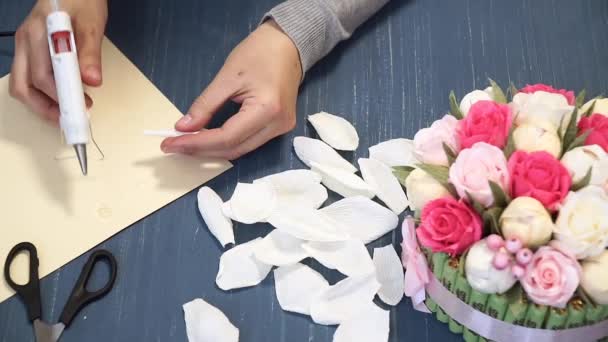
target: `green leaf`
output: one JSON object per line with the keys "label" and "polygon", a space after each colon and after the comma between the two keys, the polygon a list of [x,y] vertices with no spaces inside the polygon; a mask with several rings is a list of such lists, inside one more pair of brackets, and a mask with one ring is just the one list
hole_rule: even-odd
{"label": "green leaf", "polygon": [[576,107],[579,108],[585,103],[586,91],[584,88],[576,97]]}
{"label": "green leaf", "polygon": [[591,105],[589,107],[583,114],[584,117],[588,117],[592,115],[594,110],[597,98],[591,103]]}
{"label": "green leaf", "polygon": [[512,82],[510,84],[509,90],[511,101],[513,98],[519,91]]}
{"label": "green leaf", "polygon": [[460,197],[456,189],[453,184],[449,183],[448,183],[444,185],[448,191],[454,198],[459,199]]}
{"label": "green leaf", "polygon": [[443,141],[442,145],[448,161],[448,165],[450,165],[451,166],[454,162],[457,156],[455,152],[451,149],[451,147],[444,142]]}
{"label": "green leaf", "polygon": [[449,100],[450,112],[456,119],[460,120],[464,118],[464,116],[460,109],[458,102],[455,95],[454,91],[451,91],[449,95]]}
{"label": "green leaf", "polygon": [[592,167],[590,167],[585,175],[582,179],[575,183],[571,186],[571,191],[575,192],[589,185],[591,179],[592,173]]}
{"label": "green leaf", "polygon": [[514,139],[513,133],[514,131],[514,124],[510,129],[508,137],[507,142],[503,150],[503,152],[507,160],[509,159],[511,155],[515,152],[516,149]]}
{"label": "green leaf", "polygon": [[410,166],[399,166],[393,168],[393,175],[399,180],[400,184],[404,187],[406,186],[406,180],[409,175],[415,168]]}
{"label": "green leaf", "polygon": [[479,202],[473,198],[470,193],[466,192],[467,198],[469,202],[475,211],[481,216],[483,216],[485,210],[485,206],[484,206]]}
{"label": "green leaf", "polygon": [[565,153],[573,149],[584,145],[585,141],[592,131],[592,129],[589,129],[582,134],[575,138],[570,145],[566,148],[564,153]]}
{"label": "green leaf", "polygon": [[564,133],[562,139],[562,156],[563,154],[575,139],[577,134],[577,126],[578,110],[576,107],[571,114],[570,120]]}
{"label": "green leaf", "polygon": [[492,192],[494,200],[494,205],[499,207],[504,208],[508,205],[511,200],[499,184],[490,180],[489,183],[490,188]]}
{"label": "green leaf", "polygon": [[455,198],[459,197],[453,185],[449,183],[448,179],[449,177],[449,168],[445,166],[426,164],[417,164],[416,166],[428,174],[448,190]]}
{"label": "green leaf", "polygon": [[503,91],[499,85],[493,80],[492,79],[488,79],[492,88],[493,98],[495,102],[505,104],[507,103],[507,99]]}
{"label": "green leaf", "polygon": [[491,233],[501,235],[501,231],[499,223],[500,217],[505,209],[498,207],[493,207],[488,209],[483,213],[482,217],[484,222],[484,226],[490,228]]}

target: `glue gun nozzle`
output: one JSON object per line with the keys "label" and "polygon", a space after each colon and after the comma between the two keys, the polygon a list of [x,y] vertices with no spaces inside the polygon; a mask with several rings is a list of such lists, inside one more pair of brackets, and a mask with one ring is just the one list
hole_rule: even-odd
{"label": "glue gun nozzle", "polygon": [[87,175],[87,154],[86,145],[84,144],[75,144],[74,147],[83,175]]}

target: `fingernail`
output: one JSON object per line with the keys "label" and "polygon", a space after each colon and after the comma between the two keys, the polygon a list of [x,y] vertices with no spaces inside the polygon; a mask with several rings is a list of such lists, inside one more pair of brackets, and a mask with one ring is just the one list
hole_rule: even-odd
{"label": "fingernail", "polygon": [[187,125],[191,120],[192,122],[192,116],[190,114],[186,114],[180,119],[178,123],[180,124]]}
{"label": "fingernail", "polygon": [[178,146],[161,146],[161,150],[165,153],[175,153],[175,154],[179,153],[183,153],[184,149],[184,147]]}
{"label": "fingernail", "polygon": [[96,80],[100,80],[101,78],[101,74],[99,68],[95,66],[90,66],[86,69],[88,76]]}

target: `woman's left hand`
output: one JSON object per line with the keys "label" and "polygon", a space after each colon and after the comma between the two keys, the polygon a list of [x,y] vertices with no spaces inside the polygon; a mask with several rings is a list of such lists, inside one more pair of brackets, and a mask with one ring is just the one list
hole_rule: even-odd
{"label": "woman's left hand", "polygon": [[[186,115],[176,123],[175,127],[177,131],[198,133],[164,139],[160,148],[166,153],[178,153],[233,160],[254,150],[268,141],[293,129],[296,123],[296,103],[302,72],[298,50],[292,41],[271,19],[260,26],[233,50],[212,82],[194,102]],[[239,112],[232,116],[222,127],[213,129],[204,129],[213,116],[229,99],[242,105]]]}

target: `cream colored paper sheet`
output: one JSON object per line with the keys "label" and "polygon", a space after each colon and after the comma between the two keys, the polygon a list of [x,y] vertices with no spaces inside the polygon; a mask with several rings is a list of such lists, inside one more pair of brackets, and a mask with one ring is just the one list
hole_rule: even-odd
{"label": "cream colored paper sheet", "polygon": [[[103,61],[104,85],[99,89],[88,90],[95,103],[91,112],[91,120],[95,139],[105,154],[105,159],[101,160],[93,145],[89,146],[89,175],[82,176],[73,152],[63,146],[58,128],[42,120],[8,96],[8,75],[0,80],[0,267],[2,267],[10,249],[19,242],[28,241],[37,245],[40,262],[40,277],[45,276],[132,224],[230,168],[231,164],[226,161],[203,161],[188,157],[163,155],[159,148],[161,139],[142,135],[145,128],[170,128],[181,114],[109,40],[103,42]],[[24,255],[13,268],[13,274],[25,282],[27,269]],[[0,275],[0,303],[11,296],[13,292]]]}

